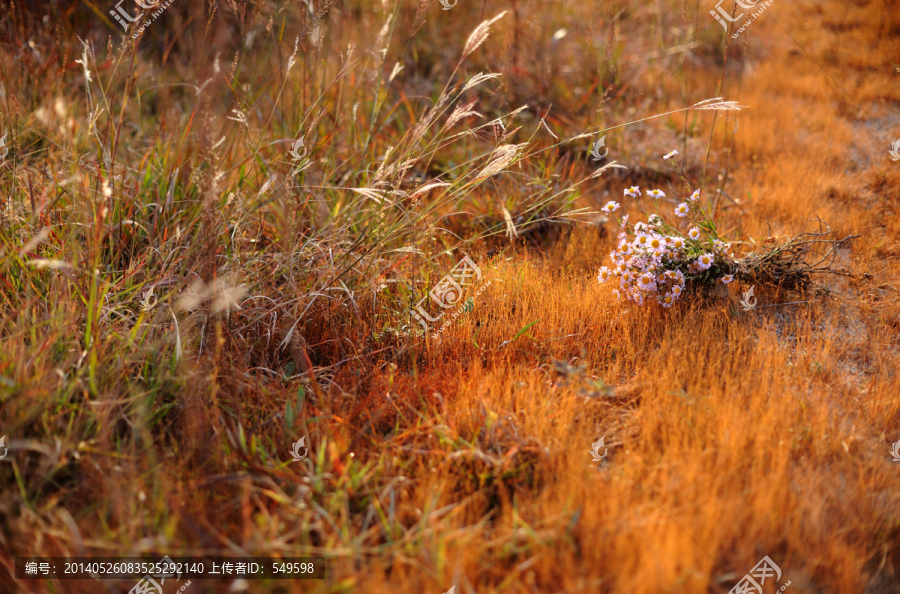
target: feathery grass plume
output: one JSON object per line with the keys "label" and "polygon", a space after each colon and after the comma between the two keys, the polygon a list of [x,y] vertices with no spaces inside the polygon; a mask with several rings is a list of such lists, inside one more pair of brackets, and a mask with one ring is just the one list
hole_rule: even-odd
{"label": "feathery grass plume", "polygon": [[506,230],[507,236],[510,241],[518,237],[518,233],[514,224],[511,216],[508,210],[503,206],[502,211],[506,226]]}
{"label": "feathery grass plume", "polygon": [[[299,42],[299,36],[295,38],[295,42],[293,50],[289,58],[286,68],[285,77],[289,74],[291,70],[296,63],[296,55],[298,50]],[[217,53],[214,64],[214,69],[215,73],[218,73],[220,68],[219,65],[219,56]]]}
{"label": "feathery grass plume", "polygon": [[243,285],[234,285],[232,278],[221,278],[208,285],[199,279],[195,279],[190,286],[181,296],[176,303],[175,309],[181,311],[189,311],[195,309],[205,302],[211,301],[211,313],[217,313],[234,309],[240,309],[239,301],[247,292],[247,287]]}
{"label": "feathery grass plume", "polygon": [[451,185],[449,183],[441,181],[433,181],[419,187],[409,194],[409,197],[415,197],[425,193],[431,190],[437,188],[448,187]]}
{"label": "feathery grass plume", "polygon": [[382,43],[384,43],[390,31],[394,15],[394,12],[388,12],[386,19],[379,33],[375,42],[375,46],[380,49],[381,52],[386,52],[389,43],[382,48]]}
{"label": "feathery grass plume", "polygon": [[72,265],[66,262],[56,259],[31,259],[25,262],[27,264],[33,266],[37,269],[55,269],[72,268]]}
{"label": "feathery grass plume", "polygon": [[398,62],[395,62],[394,66],[388,80],[389,83],[393,81],[396,76],[402,71],[404,67]]}
{"label": "feathery grass plume", "polygon": [[445,125],[445,129],[451,128],[457,123],[467,117],[483,117],[482,114],[471,109],[476,104],[477,100],[472,100],[471,102],[464,104],[460,104],[456,106],[449,116]]}
{"label": "feathery grass plume", "polygon": [[450,98],[449,94],[445,88],[438,99],[437,103],[430,109],[426,113],[423,117],[414,127],[406,145],[408,147],[416,147],[423,138],[428,129],[437,117]]}
{"label": "feathery grass plume", "polygon": [[503,74],[495,73],[491,73],[485,74],[482,72],[470,78],[463,88],[461,92],[463,93],[468,90],[488,80],[501,77]]}
{"label": "feathery grass plume", "polygon": [[728,101],[721,97],[717,97],[715,98],[707,99],[699,102],[689,107],[688,109],[695,110],[708,110],[731,111],[739,111],[747,106],[740,105],[737,101]]}
{"label": "feathery grass plume", "polygon": [[383,198],[384,190],[377,190],[370,188],[351,188],[352,191],[372,200],[379,204],[383,202]]}
{"label": "feathery grass plume", "polygon": [[490,26],[504,16],[507,11],[504,11],[491,19],[485,21],[478,25],[467,40],[462,53],[462,57],[464,58],[471,54],[476,49],[487,39],[490,31]]}
{"label": "feathery grass plume", "polygon": [[480,178],[487,178],[502,172],[519,158],[523,149],[527,146],[527,142],[520,144],[508,144],[499,146],[491,153],[489,161],[477,175]]}
{"label": "feathery grass plume", "polygon": [[612,168],[615,169],[627,169],[627,167],[623,165],[619,164],[615,160],[599,168],[590,175],[588,179],[594,179],[599,177],[607,170]]}
{"label": "feathery grass plume", "polygon": [[582,139],[587,138],[591,138],[593,135],[589,133],[583,133],[578,135],[571,138],[565,140],[564,142],[573,142]]}
{"label": "feathery grass plume", "polygon": [[389,177],[390,177],[393,171],[393,166],[388,166],[391,153],[394,151],[395,146],[389,146],[386,150],[385,154],[373,179],[374,184]]}
{"label": "feathery grass plume", "polygon": [[227,119],[237,122],[241,127],[249,128],[249,122],[247,116],[245,112],[239,108],[234,108],[236,109],[232,109],[233,116],[229,116]]}
{"label": "feathery grass plume", "polygon": [[341,56],[341,69],[332,80],[332,85],[334,84],[352,70],[356,63],[353,59],[353,56],[355,48],[353,44],[348,44],[346,56],[345,57],[342,51]]}
{"label": "feathery grass plume", "polygon": [[40,231],[31,238],[19,251],[20,258],[36,248],[39,244],[43,242],[49,237],[51,229],[50,227],[43,227]]}

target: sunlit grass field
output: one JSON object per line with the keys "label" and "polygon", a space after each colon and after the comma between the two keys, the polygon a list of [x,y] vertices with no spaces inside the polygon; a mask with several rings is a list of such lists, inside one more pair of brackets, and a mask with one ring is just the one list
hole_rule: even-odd
{"label": "sunlit grass field", "polygon": [[[7,454],[0,462],[0,592],[129,592],[135,580],[14,579],[14,557],[325,557],[328,574],[321,580],[194,580],[187,592],[606,593],[729,593],[766,555],[781,571],[761,585],[764,592],[900,593],[900,460],[900,345],[900,162],[888,152],[900,135],[900,4],[895,0],[774,2],[735,39],[709,14],[715,3],[557,0],[328,2],[120,3],[59,1],[5,4],[0,14],[0,395],[0,432]],[[657,207],[667,217],[694,187],[736,258],[828,225],[832,239],[856,236],[834,250],[833,270],[801,290],[764,282],[690,283],[672,308],[622,299],[596,277],[618,244],[619,218],[643,222],[650,188],[665,192]],[[735,102],[741,109],[690,109],[713,97]],[[645,190],[639,201],[622,195],[634,184]],[[610,199],[622,203],[615,215],[600,210]],[[756,307],[741,305],[752,285]],[[728,15],[749,11],[726,1]]]}

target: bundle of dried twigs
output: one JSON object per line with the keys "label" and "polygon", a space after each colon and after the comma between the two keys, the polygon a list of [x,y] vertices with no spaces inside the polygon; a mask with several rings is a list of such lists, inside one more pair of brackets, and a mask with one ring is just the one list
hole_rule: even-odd
{"label": "bundle of dried twigs", "polygon": [[810,285],[812,274],[821,273],[849,276],[853,276],[851,272],[834,266],[837,255],[837,249],[845,246],[860,235],[849,235],[841,239],[828,239],[832,231],[829,226],[817,217],[819,227],[818,231],[804,233],[792,238],[787,237],[769,238],[763,243],[763,249],[749,253],[734,262],[734,274],[739,280],[757,285],[775,285],[788,290],[805,289]]}

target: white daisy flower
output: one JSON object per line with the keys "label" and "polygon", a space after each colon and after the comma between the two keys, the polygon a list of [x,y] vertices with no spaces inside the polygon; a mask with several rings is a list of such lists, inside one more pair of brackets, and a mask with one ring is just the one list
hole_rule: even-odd
{"label": "white daisy flower", "polygon": [[618,299],[620,299],[622,298],[621,291],[620,293],[619,289],[613,289],[612,292]]}
{"label": "white daisy flower", "polygon": [[649,240],[649,236],[645,233],[639,233],[636,237],[633,243],[634,247],[645,247]]}
{"label": "white daisy flower", "polygon": [[710,268],[714,262],[714,255],[711,253],[707,253],[701,255],[696,261],[697,266],[702,270],[706,270]]}
{"label": "white daisy flower", "polygon": [[633,186],[624,190],[624,195],[629,196],[636,198],[636,197],[641,195],[641,189],[637,186]]}
{"label": "white daisy flower", "polygon": [[671,293],[676,297],[680,295],[682,291],[682,287],[678,285],[674,285],[671,289]]}
{"label": "white daisy flower", "polygon": [[668,308],[673,305],[676,299],[674,295],[671,294],[667,294],[659,299],[659,303]]}
{"label": "white daisy flower", "polygon": [[675,214],[680,217],[686,217],[689,211],[689,206],[687,203],[683,202],[676,207]]}
{"label": "white daisy flower", "polygon": [[685,244],[684,239],[680,237],[670,238],[671,242],[672,248],[676,250],[680,250],[684,248]]}
{"label": "white daisy flower", "polygon": [[721,278],[721,280],[724,284],[728,284],[732,282],[734,280],[733,275],[726,275]]}
{"label": "white daisy flower", "polygon": [[619,245],[617,249],[619,254],[623,255],[627,255],[631,253],[632,249],[631,245],[624,239]]}
{"label": "white daisy flower", "polygon": [[663,156],[663,160],[667,160],[673,157],[678,154],[678,151],[676,150],[672,150],[671,152]]}
{"label": "white daisy flower", "polygon": [[598,281],[602,283],[606,282],[611,276],[611,272],[606,266],[602,266],[600,270],[598,277]]}
{"label": "white daisy flower", "polygon": [[626,226],[629,218],[629,214],[628,216],[627,214],[622,217],[621,225],[621,229],[625,229]]}
{"label": "white daisy flower", "polygon": [[693,240],[699,240],[700,236],[700,232],[699,228],[695,227],[693,227],[688,231],[688,236]]}
{"label": "white daisy flower", "polygon": [[642,222],[639,222],[634,225],[634,231],[636,234],[641,232],[646,231],[650,228],[649,227],[646,223]]}
{"label": "white daisy flower", "polygon": [[701,190],[697,188],[691,195],[688,200],[691,202],[695,202],[700,198],[700,194]]}
{"label": "white daisy flower", "polygon": [[654,198],[658,198],[665,197],[665,193],[659,189],[655,189],[648,192],[648,196],[650,196]]}
{"label": "white daisy flower", "polygon": [[613,201],[609,201],[600,211],[611,213],[615,211],[620,207],[619,203]]}
{"label": "white daisy flower", "polygon": [[646,291],[655,289],[656,284],[654,278],[651,274],[647,273],[643,273],[638,277],[637,282],[638,287],[642,290]]}
{"label": "white daisy flower", "polygon": [[647,243],[647,247],[657,253],[660,253],[665,250],[665,243],[662,237],[658,236],[652,236]]}

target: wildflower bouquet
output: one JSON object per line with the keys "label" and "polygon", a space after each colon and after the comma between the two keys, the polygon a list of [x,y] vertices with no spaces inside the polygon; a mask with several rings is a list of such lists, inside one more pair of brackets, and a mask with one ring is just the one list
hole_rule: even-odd
{"label": "wildflower bouquet", "polygon": [[[611,266],[602,266],[597,280],[603,283],[617,277],[620,286],[613,293],[642,305],[649,300],[655,300],[666,308],[671,307],[683,294],[687,282],[701,286],[712,287],[717,283],[730,284],[735,278],[779,285],[788,289],[806,288],[811,272],[850,274],[833,268],[835,249],[857,236],[849,236],[841,240],[823,239],[831,230],[823,230],[821,220],[819,233],[805,233],[788,241],[766,240],[768,248],[736,260],[730,250],[731,244],[720,239],[710,210],[701,203],[699,189],[693,189],[681,170],[681,179],[691,194],[674,208],[675,219],[669,222],[660,213],[659,200],[667,196],[662,190],[654,189],[645,193],[652,200],[655,213],[648,215],[640,186],[624,189],[624,196],[633,199],[648,221],[629,224],[627,214],[621,218],[614,214],[622,205],[614,201],[607,202],[601,210],[613,216],[620,226],[618,247],[610,253]],[[831,248],[814,264],[806,264],[807,257],[815,246],[826,244]],[[676,150],[662,157],[666,160],[676,156]]]}
{"label": "wildflower bouquet", "polygon": [[[627,214],[621,220],[614,214],[621,206],[615,201],[608,202],[602,210],[613,215],[620,224],[618,247],[610,253],[611,267],[603,266],[598,277],[600,283],[618,277],[619,287],[614,293],[643,305],[647,299],[655,299],[665,307],[671,307],[682,295],[687,281],[698,281],[710,284],[716,282],[731,283],[732,257],[725,257],[730,245],[718,238],[715,226],[707,211],[700,203],[700,190],[694,190],[688,198],[676,207],[675,214],[681,221],[668,223],[659,212],[659,199],[665,197],[663,190],[655,189],[647,192],[647,197],[652,199],[656,212],[648,216],[648,221],[629,224]],[[641,199],[642,191],[637,185],[624,190],[624,196],[633,198],[642,212],[647,214]]]}

